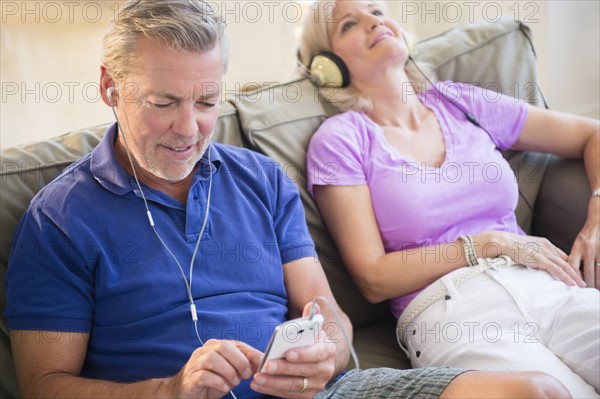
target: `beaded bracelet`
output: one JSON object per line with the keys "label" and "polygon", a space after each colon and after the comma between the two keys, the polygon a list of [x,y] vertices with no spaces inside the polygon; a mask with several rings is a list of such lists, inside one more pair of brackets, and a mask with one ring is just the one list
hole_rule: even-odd
{"label": "beaded bracelet", "polygon": [[474,247],[472,237],[469,235],[461,235],[458,239],[462,242],[464,254],[468,264],[471,267],[478,265],[478,261]]}

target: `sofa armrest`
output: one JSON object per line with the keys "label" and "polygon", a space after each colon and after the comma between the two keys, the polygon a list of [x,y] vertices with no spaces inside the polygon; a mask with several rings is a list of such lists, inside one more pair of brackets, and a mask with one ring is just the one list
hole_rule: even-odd
{"label": "sofa armrest", "polygon": [[546,170],[534,209],[535,213],[531,231],[535,235],[544,236],[568,254],[575,239],[585,222],[591,193],[583,161],[556,157],[552,157]]}

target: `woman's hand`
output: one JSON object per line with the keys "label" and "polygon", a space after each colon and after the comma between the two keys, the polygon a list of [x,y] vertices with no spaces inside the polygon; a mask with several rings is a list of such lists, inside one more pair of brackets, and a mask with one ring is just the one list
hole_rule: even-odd
{"label": "woman's hand", "polygon": [[588,210],[588,216],[586,222],[576,238],[567,261],[574,270],[579,270],[582,261],[583,263],[583,278],[589,287],[594,287],[600,290],[600,197],[596,197],[591,198]]}
{"label": "woman's hand", "polygon": [[544,270],[553,276],[569,285],[578,285],[584,288],[585,284],[578,270],[572,267],[567,261],[568,255],[545,238],[532,236],[524,236],[505,232],[495,231],[491,231],[482,234],[484,243],[483,252],[484,257],[488,256],[487,252],[493,248],[496,253],[495,256],[504,255],[510,256],[515,262],[534,269]]}

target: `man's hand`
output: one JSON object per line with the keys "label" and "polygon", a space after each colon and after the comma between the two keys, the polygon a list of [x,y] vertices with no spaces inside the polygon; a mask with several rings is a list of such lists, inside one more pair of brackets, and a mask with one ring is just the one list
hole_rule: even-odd
{"label": "man's hand", "polygon": [[262,353],[246,344],[238,341],[214,340],[208,341],[201,347],[194,351],[191,357],[178,374],[171,379],[172,398],[218,398],[224,396],[239,384],[241,380],[250,378],[257,369]]}
{"label": "man's hand", "polygon": [[[267,362],[260,373],[256,374],[250,388],[261,393],[286,398],[311,398],[324,388],[331,379],[335,371],[335,361],[337,348],[332,338],[328,337],[324,330],[320,330],[318,342],[307,347],[289,350],[286,354],[284,359],[274,359]],[[310,315],[310,303],[303,310],[303,318]]]}

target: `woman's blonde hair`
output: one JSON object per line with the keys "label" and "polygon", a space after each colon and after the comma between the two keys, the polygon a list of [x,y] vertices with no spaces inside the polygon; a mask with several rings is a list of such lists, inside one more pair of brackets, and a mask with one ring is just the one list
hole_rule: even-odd
{"label": "woman's blonde hair", "polygon": [[184,52],[203,52],[211,50],[220,44],[224,57],[224,72],[226,71],[229,59],[229,41],[225,32],[225,23],[221,16],[214,11],[209,4],[201,0],[130,0],[124,6],[113,21],[103,39],[102,56],[102,62],[111,76],[115,81],[121,81],[135,68],[139,66],[136,62],[136,47],[138,39],[145,37],[155,42],[163,44],[175,51]]}
{"label": "woman's blonde hair", "polygon": [[[304,20],[302,33],[299,46],[298,57],[301,64],[299,68],[302,74],[307,75],[310,64],[314,55],[320,52],[332,52],[330,36],[334,19],[333,15],[336,5],[336,0],[317,0],[309,9],[309,11]],[[333,104],[341,111],[346,111],[350,110],[368,112],[372,111],[372,103],[371,99],[361,94],[354,86],[351,85],[345,88],[336,88],[320,87],[319,92],[322,96]],[[417,73],[411,68],[405,68],[410,81],[417,81],[420,79],[413,79]],[[387,15],[388,11],[384,1],[374,1]],[[419,85],[413,85],[417,90]]]}

